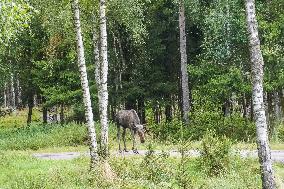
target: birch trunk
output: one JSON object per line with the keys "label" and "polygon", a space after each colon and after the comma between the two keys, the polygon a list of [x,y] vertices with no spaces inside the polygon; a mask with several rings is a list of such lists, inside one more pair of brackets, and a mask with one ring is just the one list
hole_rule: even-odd
{"label": "birch trunk", "polygon": [[119,52],[121,59],[121,64],[119,70],[119,80],[120,88],[122,91],[123,86],[122,85],[122,74],[125,68],[126,62],[123,51],[121,42],[121,38],[119,35],[118,42],[119,48]]}
{"label": "birch trunk", "polygon": [[10,85],[11,89],[11,106],[13,111],[17,110],[16,109],[16,98],[14,84],[14,75],[15,74],[11,73],[11,78],[9,79],[11,79],[10,83],[11,87]]}
{"label": "birch trunk", "polygon": [[252,65],[252,72],[253,94],[253,103],[254,115],[256,123],[257,137],[257,143],[259,160],[261,167],[262,185],[264,189],[272,189],[276,188],[275,180],[272,167],[271,155],[268,138],[266,117],[264,108],[263,95],[263,67],[264,63],[260,47],[260,41],[258,35],[258,26],[256,17],[255,4],[255,0],[246,0],[246,9],[247,21],[249,37],[250,53],[250,57]]}
{"label": "birch trunk", "polygon": [[107,87],[108,67],[107,46],[107,36],[106,15],[106,0],[100,0],[100,43],[101,47],[100,51],[101,61],[101,78],[100,82],[101,86],[100,85],[101,94],[100,98],[101,102],[101,112],[100,116],[101,128],[102,155],[105,157],[108,156],[108,116],[107,112],[108,108],[108,91]]}
{"label": "birch trunk", "polygon": [[99,44],[99,34],[97,24],[98,24],[96,19],[96,15],[94,13],[93,17],[94,21],[93,32],[93,52],[95,68],[95,77],[98,93],[99,112],[100,116],[102,111],[101,98],[101,63],[100,59]]}
{"label": "birch trunk", "polygon": [[190,124],[189,123],[189,113],[190,109],[189,100],[189,91],[188,82],[187,63],[186,43],[185,20],[185,13],[184,2],[183,0],[179,0],[179,19],[180,39],[180,44],[181,64],[181,73],[182,79],[181,77],[182,93],[182,104],[183,120],[186,125]]}
{"label": "birch trunk", "polygon": [[38,97],[37,94],[35,94],[33,99],[34,103],[34,107],[38,107],[38,99],[37,101]]}
{"label": "birch trunk", "polygon": [[83,43],[82,33],[81,31],[80,16],[79,9],[78,0],[72,0],[71,4],[74,20],[74,25],[76,33],[77,51],[78,61],[78,65],[80,73],[80,77],[83,94],[83,98],[85,109],[85,114],[87,125],[89,138],[90,142],[89,147],[90,149],[91,163],[90,167],[92,171],[93,170],[97,163],[99,159],[98,154],[96,136],[96,132],[94,126],[93,114],[92,110],[90,93],[85,62],[84,48]]}
{"label": "birch trunk", "polygon": [[17,98],[17,108],[23,107],[22,106],[22,90],[20,85],[19,76],[19,74],[16,78],[16,84],[17,96],[16,100]]}

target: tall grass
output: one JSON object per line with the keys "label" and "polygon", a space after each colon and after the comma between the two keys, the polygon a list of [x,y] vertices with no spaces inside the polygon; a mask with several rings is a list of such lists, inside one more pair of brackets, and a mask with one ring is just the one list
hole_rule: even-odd
{"label": "tall grass", "polygon": [[54,124],[53,125],[33,124],[28,127],[14,128],[5,128],[0,129],[0,150],[20,150],[29,149],[36,150],[40,148],[48,147],[71,146],[83,145],[86,141],[86,129],[84,125],[70,124],[62,126]]}

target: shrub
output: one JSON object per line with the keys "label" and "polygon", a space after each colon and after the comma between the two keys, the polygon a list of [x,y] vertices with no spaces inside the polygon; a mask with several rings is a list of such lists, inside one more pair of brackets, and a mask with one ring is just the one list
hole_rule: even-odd
{"label": "shrub", "polygon": [[156,184],[170,180],[169,175],[171,174],[167,174],[172,171],[171,170],[169,166],[167,166],[167,161],[169,157],[169,154],[165,153],[163,153],[156,155],[155,156],[154,151],[151,145],[149,145],[148,150],[144,159],[142,163],[141,164],[141,168],[143,168],[143,177],[144,177]]}
{"label": "shrub", "polygon": [[274,140],[278,140],[278,139],[283,142],[284,142],[284,125],[283,124],[279,124],[281,125],[277,126],[276,130],[275,128],[275,133]]}
{"label": "shrub", "polygon": [[252,141],[255,137],[255,124],[246,118],[243,118],[240,112],[234,112],[228,116],[224,116],[221,108],[215,105],[208,102],[204,102],[204,104],[195,104],[192,112],[190,116],[191,121],[190,126],[190,132],[192,139],[196,140],[200,140],[205,134],[207,130],[214,130],[216,135],[221,136],[225,136],[233,140],[242,141]]}
{"label": "shrub", "polygon": [[169,141],[175,143],[179,141],[181,136],[181,133],[182,121],[176,118],[169,122],[163,121],[163,122],[159,124],[155,124],[149,125],[150,131],[154,134],[155,138],[156,138],[163,141]]}
{"label": "shrub", "polygon": [[200,166],[203,168],[207,175],[218,175],[223,171],[227,171],[225,170],[229,167],[230,157],[230,152],[232,144],[231,143],[226,137],[220,137],[216,136],[215,131],[212,131],[208,130],[202,140],[202,145],[200,149],[201,156],[199,162],[200,162]]}

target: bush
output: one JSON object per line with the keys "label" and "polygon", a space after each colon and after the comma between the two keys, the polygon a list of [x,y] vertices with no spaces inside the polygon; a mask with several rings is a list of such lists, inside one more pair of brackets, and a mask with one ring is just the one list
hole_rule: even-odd
{"label": "bush", "polygon": [[171,121],[172,122],[167,122],[163,121],[163,122],[159,124],[155,124],[149,125],[149,127],[150,131],[154,134],[155,138],[156,138],[163,141],[169,141],[175,143],[179,141],[180,140],[182,129],[181,131],[182,125],[182,121],[176,118]]}
{"label": "bush", "polygon": [[200,149],[201,156],[199,162],[200,162],[200,166],[203,168],[207,175],[218,175],[229,167],[230,159],[230,152],[232,144],[226,137],[217,137],[214,131],[207,130],[206,134],[202,140],[202,145]]}
{"label": "bush", "polygon": [[279,124],[275,130],[275,133],[274,140],[281,140],[279,141],[284,142],[284,124],[280,124],[280,126]]}
{"label": "bush", "polygon": [[143,177],[147,178],[147,180],[151,180],[153,183],[157,184],[163,182],[169,181],[171,178],[169,177],[171,170],[169,166],[167,166],[167,161],[169,157],[169,154],[165,153],[162,153],[158,155],[155,155],[152,147],[151,144],[148,148],[148,152],[147,152],[145,157],[141,165],[141,168],[143,168]]}
{"label": "bush", "polygon": [[199,104],[195,104],[193,109],[194,109],[190,116],[191,121],[190,126],[190,132],[192,139],[196,140],[200,140],[205,134],[207,130],[214,130],[216,135],[221,136],[225,136],[233,140],[240,141],[250,141],[255,139],[255,124],[246,118],[243,118],[240,112],[234,112],[228,116],[224,116],[221,107],[215,107],[217,106],[208,102],[201,105]]}

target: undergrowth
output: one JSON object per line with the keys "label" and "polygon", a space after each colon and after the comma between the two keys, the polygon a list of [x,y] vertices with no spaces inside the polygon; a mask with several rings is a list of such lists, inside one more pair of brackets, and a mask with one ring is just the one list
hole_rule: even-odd
{"label": "undergrowth", "polygon": [[0,150],[19,150],[30,149],[35,150],[46,147],[72,146],[82,145],[86,143],[87,139],[86,136],[86,129],[84,125],[70,124],[62,126],[53,124],[54,125],[32,124],[28,127],[16,128],[12,128],[0,129]]}
{"label": "undergrowth", "polygon": [[[166,154],[157,155],[149,154],[145,157],[138,156],[121,158],[114,158],[110,159],[110,164],[118,178],[112,182],[106,181],[97,174],[88,172],[89,159],[86,157],[82,157],[72,160],[61,160],[57,161],[36,159],[23,152],[0,151],[0,188],[7,189],[17,189],[44,188],[51,189],[60,188],[67,189],[91,188],[138,189],[146,189],[144,188],[159,189],[184,188],[180,183],[180,173],[178,166],[180,162],[180,158],[171,157]],[[186,174],[182,174],[184,180],[189,180],[190,184],[186,188],[202,188],[211,189],[215,188],[226,189],[249,189],[260,188],[261,184],[258,165],[256,160],[250,160],[234,159],[232,167],[228,173],[213,177],[209,177],[199,168],[197,159],[192,158],[184,163]]]}

